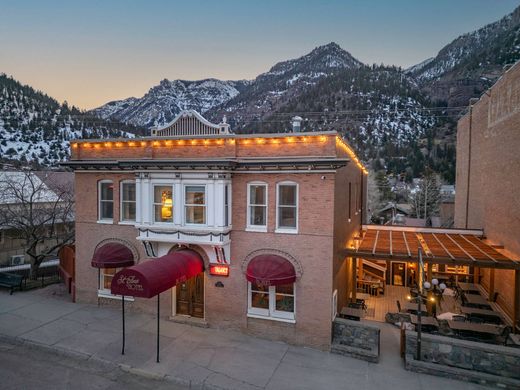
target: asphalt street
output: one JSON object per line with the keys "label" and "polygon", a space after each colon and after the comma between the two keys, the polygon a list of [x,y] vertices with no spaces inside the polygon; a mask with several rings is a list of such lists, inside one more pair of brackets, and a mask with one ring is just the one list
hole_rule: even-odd
{"label": "asphalt street", "polygon": [[76,359],[24,345],[13,345],[0,342],[0,387],[4,390],[28,390],[33,389],[48,390],[75,389],[73,390],[89,389],[110,390],[123,389],[127,390],[148,389],[160,390],[165,389],[181,390],[186,388],[164,381],[150,379],[128,373],[118,368],[111,368],[99,363],[82,359]]}

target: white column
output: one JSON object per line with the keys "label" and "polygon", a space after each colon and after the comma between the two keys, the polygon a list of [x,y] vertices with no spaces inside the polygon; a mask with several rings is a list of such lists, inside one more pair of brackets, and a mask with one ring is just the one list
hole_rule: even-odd
{"label": "white column", "polygon": [[142,206],[141,208],[142,200],[141,191],[142,183],[142,179],[140,178],[140,174],[139,174],[137,175],[136,176],[135,182],[136,202],[136,224],[141,224],[142,222]]}
{"label": "white column", "polygon": [[151,185],[151,181],[149,177],[145,177],[142,181],[141,186],[141,204],[140,204],[142,215],[142,224],[151,224],[152,211],[153,193],[153,189]]}
{"label": "white column", "polygon": [[184,201],[184,191],[182,183],[180,179],[174,180],[173,189],[174,201],[173,199],[174,207],[174,212],[173,217],[174,224],[179,226],[183,224],[183,219],[184,207],[183,209]]}
{"label": "white column", "polygon": [[215,222],[215,227],[223,227],[225,222],[224,209],[225,193],[224,195],[225,189],[225,183],[222,179],[215,182],[215,193],[214,200],[215,204],[214,208]]}
{"label": "white column", "polygon": [[208,181],[206,188],[206,214],[207,222],[206,220],[208,226],[215,226],[215,210],[218,205],[216,205],[215,182],[213,181]]}

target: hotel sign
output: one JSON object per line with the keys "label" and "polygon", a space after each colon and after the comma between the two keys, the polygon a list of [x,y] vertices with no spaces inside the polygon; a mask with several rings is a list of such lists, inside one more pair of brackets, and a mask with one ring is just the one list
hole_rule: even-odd
{"label": "hotel sign", "polygon": [[209,271],[210,275],[228,277],[229,275],[229,266],[227,265],[222,265],[210,264],[209,269]]}

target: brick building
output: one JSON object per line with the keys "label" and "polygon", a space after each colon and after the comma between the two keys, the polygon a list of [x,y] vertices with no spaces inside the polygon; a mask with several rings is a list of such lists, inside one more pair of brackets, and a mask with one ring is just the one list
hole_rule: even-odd
{"label": "brick building", "polygon": [[[455,226],[461,228],[476,228],[483,229],[488,242],[513,259],[520,259],[520,130],[520,62],[505,72],[495,85],[491,88],[475,103],[471,105],[468,112],[458,123],[455,216]],[[517,322],[520,318],[520,271],[482,268],[474,273],[481,284],[492,297],[497,292],[497,302],[510,318]]]}
{"label": "brick building", "polygon": [[[177,257],[199,258],[203,265],[203,271],[160,294],[161,307],[167,307],[170,319],[213,327],[234,328],[265,337],[327,349],[331,342],[331,323],[338,309],[346,304],[347,297],[355,294],[355,262],[341,254],[341,250],[354,244],[354,237],[359,235],[365,214],[366,172],[350,148],[335,132],[237,135],[231,132],[227,123],[211,124],[194,111],[185,111],[167,126],[152,131],[152,136],[138,139],[86,140],[72,143],[72,156],[68,165],[75,170],[76,218],[76,298],[78,302],[113,303],[122,298],[112,294],[113,277],[123,267]],[[155,311],[155,304],[145,299],[129,298],[136,309]]]}

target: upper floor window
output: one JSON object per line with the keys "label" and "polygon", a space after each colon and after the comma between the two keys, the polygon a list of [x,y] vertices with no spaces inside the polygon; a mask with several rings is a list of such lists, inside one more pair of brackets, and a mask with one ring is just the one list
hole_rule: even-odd
{"label": "upper floor window", "polygon": [[248,191],[247,200],[248,204],[247,211],[247,228],[260,228],[263,230],[267,229],[267,185],[262,183],[250,183],[248,186]]}
{"label": "upper floor window", "polygon": [[154,208],[154,222],[167,223],[173,223],[173,195],[172,186],[155,185],[154,188],[154,200],[153,204]]}
{"label": "upper floor window", "polygon": [[98,193],[99,204],[98,207],[99,220],[109,221],[113,220],[113,182],[111,181],[104,180],[99,182]]}
{"label": "upper floor window", "polygon": [[121,203],[120,208],[121,216],[120,220],[124,222],[127,221],[135,221],[136,217],[136,189],[135,182],[131,181],[121,181],[120,195],[120,199]]}
{"label": "upper floor window", "polygon": [[276,227],[278,231],[296,232],[298,224],[298,186],[296,183],[286,182],[277,184],[277,222]]}
{"label": "upper floor window", "polygon": [[205,186],[201,185],[189,185],[185,187],[185,224],[206,224],[206,207]]}

